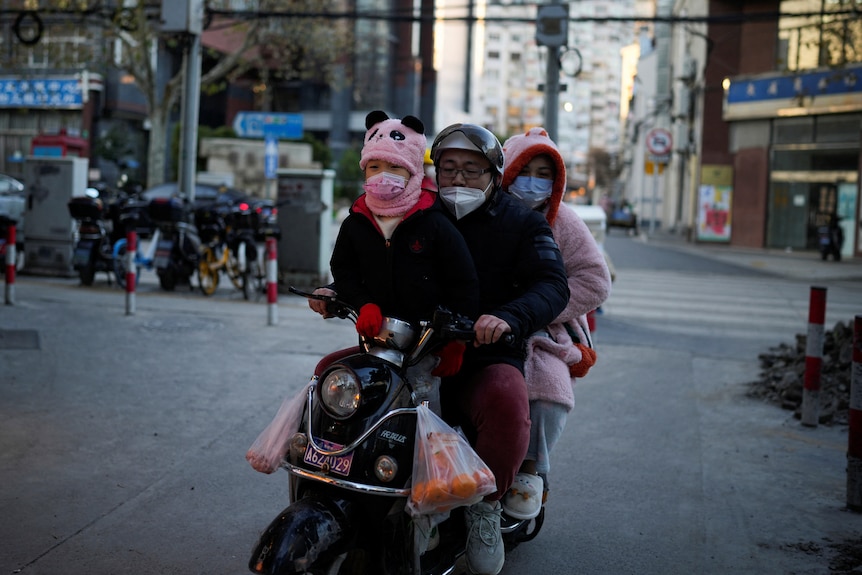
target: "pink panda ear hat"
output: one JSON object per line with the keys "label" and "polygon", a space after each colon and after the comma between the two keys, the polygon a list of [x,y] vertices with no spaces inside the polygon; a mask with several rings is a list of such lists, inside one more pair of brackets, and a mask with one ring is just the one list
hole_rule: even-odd
{"label": "pink panda ear hat", "polygon": [[567,185],[566,167],[559,149],[550,137],[545,129],[541,127],[530,128],[526,133],[513,136],[506,140],[503,146],[505,158],[505,164],[501,187],[506,190],[529,162],[538,155],[544,154],[550,157],[556,168],[556,175],[553,186],[552,193],[547,205],[546,218],[549,224],[553,225]]}
{"label": "pink panda ear hat", "polygon": [[410,176],[403,193],[382,205],[378,205],[370,196],[366,195],[366,203],[373,212],[380,215],[402,215],[417,203],[421,194],[421,184],[424,177],[424,159],[427,143],[424,133],[424,125],[418,118],[409,115],[401,119],[390,118],[385,112],[377,110],[369,113],[366,118],[366,133],[360,159],[360,168],[364,170],[369,160],[384,160],[407,169]]}

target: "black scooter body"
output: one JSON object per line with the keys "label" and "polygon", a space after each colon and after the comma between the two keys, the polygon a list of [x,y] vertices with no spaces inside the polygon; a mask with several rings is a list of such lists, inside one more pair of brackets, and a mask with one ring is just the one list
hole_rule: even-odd
{"label": "black scooter body", "polygon": [[[374,351],[363,351],[334,362],[313,378],[298,435],[308,438],[308,444],[297,449],[292,442],[282,466],[290,473],[291,504],[274,519],[254,547],[249,563],[251,572],[273,575],[315,574],[363,575],[371,573],[383,575],[441,575],[452,573],[459,558],[464,554],[467,537],[462,507],[453,509],[447,519],[438,525],[439,541],[435,547],[418,556],[414,521],[406,510],[410,490],[417,419],[415,409],[419,401],[405,370]],[[360,384],[360,403],[355,412],[347,418],[338,418],[327,412],[321,399],[321,390],[329,375],[338,370],[347,370],[355,374]],[[534,521],[518,521],[504,517],[504,542],[509,549],[534,537],[541,527],[543,513]],[[389,482],[380,480],[373,469],[381,457],[397,462],[397,468]],[[324,461],[308,455],[315,450],[314,445],[328,449],[351,448]],[[349,470],[341,459],[342,455],[351,457]]]}

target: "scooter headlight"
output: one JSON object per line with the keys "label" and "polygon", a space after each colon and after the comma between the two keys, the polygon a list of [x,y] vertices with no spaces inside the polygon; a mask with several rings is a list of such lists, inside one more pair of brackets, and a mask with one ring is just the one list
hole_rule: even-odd
{"label": "scooter headlight", "polygon": [[361,401],[360,383],[357,377],[352,371],[345,369],[336,369],[329,373],[324,379],[320,389],[321,399],[326,409],[335,417],[344,418],[351,416],[357,409]]}

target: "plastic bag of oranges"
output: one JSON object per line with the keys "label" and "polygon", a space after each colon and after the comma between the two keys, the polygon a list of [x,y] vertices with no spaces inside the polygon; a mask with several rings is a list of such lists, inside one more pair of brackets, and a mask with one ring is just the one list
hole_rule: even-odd
{"label": "plastic bag of oranges", "polygon": [[469,444],[467,440],[425,405],[417,407],[417,434],[415,443],[411,494],[407,506],[413,515],[444,513],[458,506],[472,505],[496,490],[495,478],[491,471]]}

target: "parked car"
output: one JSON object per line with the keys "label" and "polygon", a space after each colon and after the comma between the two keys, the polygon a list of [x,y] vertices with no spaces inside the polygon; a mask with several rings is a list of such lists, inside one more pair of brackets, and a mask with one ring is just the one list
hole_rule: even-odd
{"label": "parked car", "polygon": [[0,174],[0,213],[15,221],[18,235],[22,237],[23,229],[23,220],[26,209],[26,198],[25,185],[20,181],[10,176],[4,174]]}
{"label": "parked car", "polygon": [[0,266],[5,274],[6,248],[6,242],[9,226],[14,224],[16,228],[16,269],[20,270],[23,266],[24,250],[24,215],[26,208],[26,195],[24,183],[10,176],[0,173]]}
{"label": "parked car", "polygon": [[[4,174],[0,174],[0,214],[3,214],[17,221],[21,219],[25,210],[26,200],[25,186],[22,182],[10,176]],[[19,221],[18,228],[23,227]]]}
{"label": "parked car", "polygon": [[[194,200],[195,208],[213,205],[226,207],[251,199],[249,195],[235,188],[196,183],[194,190]],[[177,182],[168,182],[153,187],[142,192],[141,198],[148,201],[157,198],[179,197],[179,186]]]}
{"label": "parked car", "polygon": [[611,274],[612,281],[615,281],[615,268],[607,251],[604,246],[608,225],[608,218],[604,209],[601,206],[566,203],[566,205],[572,208],[581,218],[586,224],[592,234],[604,257],[607,265]]}

